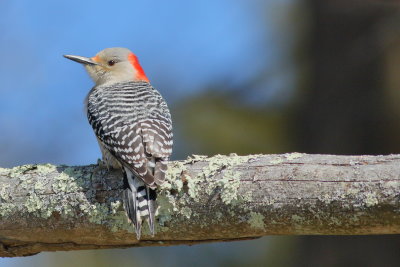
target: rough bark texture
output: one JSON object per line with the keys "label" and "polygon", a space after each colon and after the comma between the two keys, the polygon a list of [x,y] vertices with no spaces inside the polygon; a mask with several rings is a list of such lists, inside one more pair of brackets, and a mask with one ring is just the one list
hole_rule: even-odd
{"label": "rough bark texture", "polygon": [[395,234],[400,233],[400,155],[378,156],[351,156],[311,155],[293,153],[284,155],[217,156],[211,157],[193,156],[183,161],[170,162],[168,181],[160,190],[158,198],[159,206],[155,237],[150,236],[147,226],[143,229],[142,240],[138,242],[122,208],[120,197],[122,174],[118,171],[99,170],[96,165],[75,167],[44,165],[28,165],[7,169],[0,169],[0,256],[23,256],[45,251],[91,249],[142,246],[156,246],[250,239],[266,235],[334,235]]}

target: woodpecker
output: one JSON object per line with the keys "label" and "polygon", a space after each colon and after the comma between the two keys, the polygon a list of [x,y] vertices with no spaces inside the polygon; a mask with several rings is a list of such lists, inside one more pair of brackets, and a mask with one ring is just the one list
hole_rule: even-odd
{"label": "woodpecker", "polygon": [[164,182],[167,169],[167,163],[172,152],[173,137],[171,116],[167,104],[161,95],[150,83],[139,63],[138,58],[128,48],[106,48],[92,58],[70,55],[64,55],[64,57],[82,64],[96,85],[90,90],[85,100],[85,108],[89,122],[92,127],[97,138],[105,165],[110,168],[122,168],[124,175],[123,205],[128,216],[135,229],[137,239],[140,239],[142,223],[146,219],[154,237],[156,187]]}

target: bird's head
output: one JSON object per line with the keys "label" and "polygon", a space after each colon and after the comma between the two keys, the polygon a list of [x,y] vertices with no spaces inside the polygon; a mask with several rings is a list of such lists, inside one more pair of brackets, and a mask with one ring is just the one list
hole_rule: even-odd
{"label": "bird's head", "polygon": [[127,81],[149,81],[140,65],[136,55],[132,53],[129,49],[116,47],[118,48],[107,48],[101,51],[95,56],[90,58],[86,57],[70,55],[64,55],[64,57],[77,62],[83,64],[85,68],[93,80],[97,85]]}

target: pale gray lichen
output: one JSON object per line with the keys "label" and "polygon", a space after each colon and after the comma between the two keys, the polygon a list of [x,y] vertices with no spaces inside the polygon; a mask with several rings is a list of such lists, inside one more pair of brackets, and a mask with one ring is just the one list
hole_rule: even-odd
{"label": "pale gray lichen", "polygon": [[329,224],[332,226],[338,226],[342,225],[343,222],[339,219],[337,217],[331,216],[329,219]]}
{"label": "pale gray lichen", "polygon": [[197,177],[188,177],[186,178],[188,189],[188,195],[193,199],[197,201],[199,200],[199,192],[201,192],[201,190],[200,186],[197,185],[200,184],[202,180]]}
{"label": "pale gray lichen", "polygon": [[103,224],[103,222],[105,222],[107,218],[109,213],[109,209],[106,204],[100,203],[96,203],[94,204],[89,206],[88,213],[87,212],[89,222],[97,224]]}
{"label": "pale gray lichen", "polygon": [[[190,163],[194,163],[194,162],[206,160],[209,157],[206,155],[198,155],[192,154],[194,155],[188,156],[188,157],[186,161],[186,162]],[[235,155],[237,156],[236,153]]]}
{"label": "pale gray lichen", "polygon": [[233,200],[237,200],[238,198],[238,194],[237,196],[239,185],[240,187],[240,174],[239,172],[235,172],[232,170],[225,170],[224,173],[223,178],[218,181],[217,184],[222,188],[221,193],[221,200],[226,204],[230,204]]}
{"label": "pale gray lichen", "polygon": [[379,203],[378,200],[378,199],[375,193],[371,193],[369,192],[365,194],[365,197],[364,202],[366,206],[367,207],[371,207],[377,205]]}
{"label": "pale gray lichen", "polygon": [[36,164],[36,169],[39,174],[44,175],[51,173],[55,171],[57,167],[51,164],[38,164],[37,166]]}
{"label": "pale gray lichen", "polygon": [[11,178],[15,178],[21,176],[21,174],[22,174],[30,170],[32,170],[36,168],[36,165],[30,164],[27,165],[17,166],[9,170],[9,175]]}
{"label": "pale gray lichen", "polygon": [[331,196],[332,195],[330,195],[327,193],[324,194],[320,196],[318,196],[318,199],[325,204],[328,204],[332,202],[333,200]]}
{"label": "pale gray lichen", "polygon": [[174,198],[170,195],[168,194],[158,195],[157,202],[158,206],[157,213],[157,217],[159,221],[160,226],[165,227],[165,223],[171,220],[172,216],[173,213],[177,210],[176,208],[176,204]]}
{"label": "pale gray lichen", "polygon": [[292,221],[296,223],[302,224],[303,220],[304,221],[303,217],[302,217],[298,215],[295,214],[291,216]]}
{"label": "pale gray lichen", "polygon": [[10,169],[0,167],[0,175],[6,175],[7,176],[10,171]]}
{"label": "pale gray lichen", "polygon": [[396,180],[394,181],[385,181],[383,184],[384,187],[387,188],[391,188],[398,189],[400,185],[400,181]]}
{"label": "pale gray lichen", "polygon": [[41,191],[46,189],[46,187],[44,183],[42,182],[44,181],[39,180],[35,183],[34,188],[35,192],[37,191]]}
{"label": "pale gray lichen", "polygon": [[110,204],[110,210],[111,214],[116,214],[121,210],[122,206],[122,205],[121,201],[117,200],[118,201],[112,202]]}
{"label": "pale gray lichen", "polygon": [[[219,196],[223,203],[229,205],[234,206],[247,201],[251,201],[252,197],[251,192],[241,195],[238,194],[241,173],[231,167],[257,159],[259,155],[240,156],[232,155],[229,157],[218,155],[208,158],[205,156],[194,155],[183,161],[170,163],[167,174],[167,182],[161,187],[161,191],[157,200],[159,208],[157,212],[158,217],[161,227],[165,226],[165,223],[171,220],[173,214],[179,211],[181,215],[187,218],[200,217],[197,213],[184,205],[193,200],[199,201],[205,197],[212,198],[215,196]],[[204,161],[208,163],[196,176],[188,176],[186,166],[197,161]],[[246,205],[242,205],[242,209],[248,211],[249,209]],[[172,188],[176,193],[171,195]],[[184,188],[183,181],[187,182]]]}
{"label": "pale gray lichen", "polygon": [[273,164],[275,164],[273,165],[279,164],[283,162],[283,159],[282,158],[279,158],[272,160],[268,163]]}
{"label": "pale gray lichen", "polygon": [[9,188],[11,187],[8,185],[3,185],[3,186],[0,190],[0,202],[7,201],[11,199],[10,192]]}
{"label": "pale gray lichen", "polygon": [[[230,203],[229,204],[236,207],[238,206],[244,211],[249,211],[251,210],[251,206],[245,204],[250,202],[253,200],[251,191],[248,191],[243,194],[239,195],[237,193],[237,197],[236,199],[232,199]],[[226,204],[225,201],[224,203]]]}
{"label": "pale gray lichen", "polygon": [[283,163],[285,160],[285,159],[289,161],[303,157],[305,154],[297,152],[292,152],[294,153],[287,153],[282,156],[276,156],[278,157],[274,159],[269,162],[270,164],[274,164],[275,165]]}
{"label": "pale gray lichen", "polygon": [[16,206],[14,205],[16,204],[10,203],[0,203],[0,216],[2,217],[10,215],[14,210]]}
{"label": "pale gray lichen", "polygon": [[250,212],[248,222],[252,228],[257,229],[265,230],[265,226],[264,219],[265,219],[264,215],[261,214],[256,212]]}
{"label": "pale gray lichen", "polygon": [[[90,223],[106,225],[113,231],[126,230],[130,232],[134,230],[128,219],[120,201],[112,201],[104,203],[89,203],[88,198],[88,192],[82,193],[83,174],[81,169],[72,167],[62,167],[63,171],[47,184],[41,179],[37,180],[33,179],[29,171],[33,170],[38,172],[42,176],[57,171],[57,167],[49,164],[42,165],[26,165],[7,170],[0,171],[13,173],[12,177],[18,177],[23,188],[28,189],[29,197],[19,208],[10,203],[0,203],[0,215],[5,216],[15,211],[15,208],[20,209],[42,218],[50,218],[55,212],[64,217],[71,218],[71,216],[85,216]],[[194,218],[199,218],[199,214],[185,205],[193,200],[200,200],[204,195],[216,191],[223,203],[232,206],[244,201],[251,201],[251,192],[239,196],[240,178],[240,173],[231,168],[237,165],[256,159],[259,155],[243,156],[233,155],[229,157],[218,155],[210,158],[194,155],[183,161],[170,163],[167,175],[167,181],[162,188],[157,200],[159,208],[157,214],[160,225],[156,224],[156,231],[168,231],[168,221],[172,220],[175,214],[187,219]],[[190,177],[186,169],[187,164],[205,160],[208,164],[194,177]],[[56,197],[44,194],[40,195],[45,189],[51,189],[57,193]],[[5,188],[0,191],[0,196],[3,200],[8,198]],[[250,219],[255,226],[258,217],[253,214]],[[219,212],[214,219],[218,221],[224,216]],[[234,208],[228,212],[234,217]],[[209,226],[203,221],[199,221],[205,227]],[[148,232],[144,226],[144,235]]]}
{"label": "pale gray lichen", "polygon": [[134,228],[132,224],[128,219],[128,218],[125,211],[118,211],[118,212],[112,215],[111,218],[110,223],[109,223],[111,228],[110,228],[112,232],[116,232],[122,230],[132,233],[134,232]]}
{"label": "pale gray lichen", "polygon": [[59,200],[58,199],[54,199],[48,196],[38,195],[35,193],[31,193],[31,195],[30,195],[22,206],[22,208],[26,210],[27,212],[42,218],[46,219],[50,217],[54,211],[59,211],[61,214],[61,207],[57,208],[59,204]]}
{"label": "pale gray lichen", "polygon": [[31,213],[40,211],[43,207],[43,203],[41,199],[35,194],[31,194],[27,199],[24,205],[27,210],[27,211]]}
{"label": "pale gray lichen", "polygon": [[[72,215],[82,216],[86,216],[90,223],[108,225],[113,232],[122,229],[133,231],[124,211],[120,211],[121,204],[119,201],[107,203],[90,203],[85,195],[81,190],[81,180],[88,177],[82,177],[83,173],[78,169],[70,167],[66,169],[52,180],[51,188],[59,195],[39,195],[34,192],[46,189],[46,186],[42,180],[36,181],[34,185],[30,185],[33,181],[29,175],[23,175],[26,171],[31,169],[30,165],[13,170],[14,175],[19,174],[20,183],[25,188],[33,187],[34,191],[28,191],[31,193],[21,207],[23,210],[39,217],[47,219],[55,212],[66,218],[71,218]],[[0,215],[5,216],[19,208],[8,203],[0,203]],[[51,165],[40,165],[38,172],[45,174],[55,171],[55,167]],[[77,209],[81,209],[79,213],[75,213]]]}
{"label": "pale gray lichen", "polygon": [[285,158],[288,160],[292,160],[297,159],[303,157],[304,154],[305,156],[305,154],[297,152],[292,152],[294,153],[289,153],[285,154]]}
{"label": "pale gray lichen", "polygon": [[[238,199],[238,188],[240,184],[240,172],[231,170],[230,168],[247,162],[252,159],[259,157],[259,155],[239,156],[228,157],[220,155],[217,155],[212,157],[204,159],[202,159],[209,163],[208,166],[204,167],[200,173],[189,181],[188,180],[189,194],[194,200],[199,200],[200,196],[199,193],[203,190],[209,195],[218,188],[220,189],[221,198],[225,204],[230,204],[234,200]],[[223,173],[222,179],[216,179],[215,176],[219,173]],[[198,185],[205,180],[207,182],[202,184],[205,188],[200,189]]]}
{"label": "pale gray lichen", "polygon": [[181,191],[183,186],[183,183],[181,177],[182,172],[186,170],[186,166],[185,166],[184,162],[175,161],[170,164],[169,165],[167,171],[166,178],[166,182],[162,185],[160,187],[161,190],[167,190],[176,189],[177,191]]}
{"label": "pale gray lichen", "polygon": [[63,192],[64,193],[75,192],[79,190],[77,189],[81,189],[81,187],[78,183],[76,178],[73,177],[81,175],[81,173],[75,173],[73,168],[69,167],[71,168],[66,168],[63,172],[54,179],[54,183],[52,184],[52,188],[55,193]]}
{"label": "pale gray lichen", "polygon": [[349,187],[346,191],[346,195],[355,197],[359,195],[360,194],[360,190],[358,188],[352,187],[350,189]]}
{"label": "pale gray lichen", "polygon": [[192,214],[192,210],[188,207],[184,207],[180,210],[180,214],[184,216],[185,218],[190,219]]}
{"label": "pale gray lichen", "polygon": [[380,186],[384,189],[383,192],[386,196],[395,195],[396,195],[399,193],[400,181],[396,180],[394,181],[388,181],[382,182]]}
{"label": "pale gray lichen", "polygon": [[[272,205],[276,203],[276,198],[275,200],[274,196],[265,195],[263,198],[263,202],[267,205]],[[248,200],[250,201],[253,199]]]}

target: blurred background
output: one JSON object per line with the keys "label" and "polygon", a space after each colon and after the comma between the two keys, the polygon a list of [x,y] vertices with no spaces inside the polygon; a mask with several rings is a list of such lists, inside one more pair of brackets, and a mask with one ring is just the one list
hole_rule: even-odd
{"label": "blurred background", "polygon": [[[172,111],[175,128],[175,147],[173,159],[182,159],[191,154],[224,154],[234,152],[240,154],[293,152],[343,154],[377,154],[400,153],[400,5],[397,1],[341,0],[294,0],[112,1],[54,1],[2,0],[0,4],[0,131],[0,166],[5,167],[31,163],[45,163],[79,165],[95,163],[100,152],[83,110],[83,99],[93,84],[82,67],[63,58],[63,54],[93,56],[104,48],[117,46],[128,47],[137,54],[151,82],[165,97]],[[47,253],[25,258],[0,259],[0,266],[276,266],[400,266],[400,236],[394,236],[312,236],[286,237],[267,237],[253,241],[186,246]]]}

